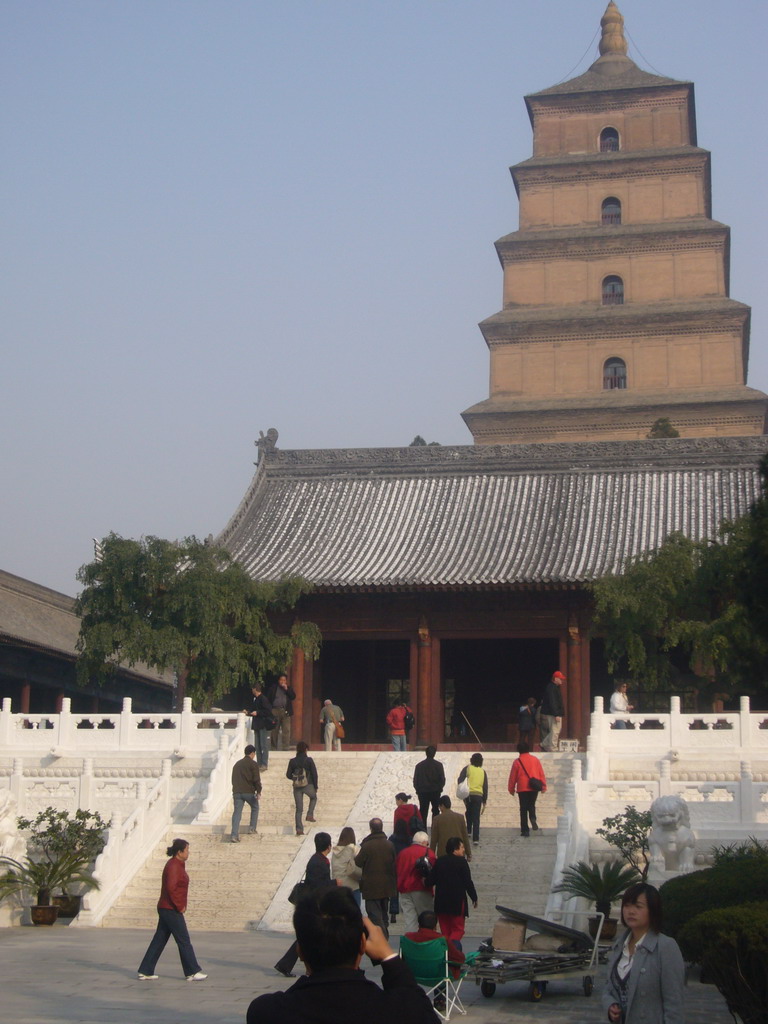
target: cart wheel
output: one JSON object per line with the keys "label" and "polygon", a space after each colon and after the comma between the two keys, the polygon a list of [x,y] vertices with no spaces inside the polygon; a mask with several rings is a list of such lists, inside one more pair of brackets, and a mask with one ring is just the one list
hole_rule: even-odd
{"label": "cart wheel", "polygon": [[531,982],[529,990],[529,993],[531,1001],[537,1002],[541,1000],[546,989],[546,982]]}
{"label": "cart wheel", "polygon": [[584,976],[583,981],[583,985],[584,995],[588,997],[592,995],[593,989],[593,978],[590,976]]}
{"label": "cart wheel", "polygon": [[493,997],[496,989],[496,983],[484,978],[481,983],[481,992],[484,997],[489,998]]}

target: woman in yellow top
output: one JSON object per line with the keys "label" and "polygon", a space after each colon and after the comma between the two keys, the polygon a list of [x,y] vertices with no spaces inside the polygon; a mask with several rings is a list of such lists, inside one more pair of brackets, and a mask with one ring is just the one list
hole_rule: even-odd
{"label": "woman in yellow top", "polygon": [[466,810],[465,814],[468,832],[471,836],[473,847],[479,846],[479,836],[480,816],[486,804],[488,795],[488,782],[487,775],[483,767],[483,758],[481,753],[474,753],[470,760],[470,764],[463,769],[458,778],[458,784],[466,780],[469,786],[469,796],[464,801]]}

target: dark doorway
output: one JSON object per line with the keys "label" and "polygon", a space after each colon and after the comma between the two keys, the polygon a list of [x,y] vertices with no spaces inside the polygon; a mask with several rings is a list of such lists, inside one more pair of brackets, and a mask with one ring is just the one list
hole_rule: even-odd
{"label": "dark doorway", "polygon": [[514,742],[516,738],[519,708],[531,695],[540,701],[547,682],[558,667],[559,645],[557,639],[540,639],[442,640],[441,645],[441,669],[446,718],[446,734],[459,741],[474,742],[474,737],[465,724],[463,735],[461,731],[463,720],[458,712],[463,712],[483,743],[498,742]]}
{"label": "dark doorway", "polygon": [[388,741],[388,731],[385,720],[388,711],[395,699],[410,699],[410,644],[408,640],[349,640],[351,641],[324,641],[320,659],[314,670],[314,694],[321,702],[327,698],[342,707],[345,717],[346,743],[378,743]]}

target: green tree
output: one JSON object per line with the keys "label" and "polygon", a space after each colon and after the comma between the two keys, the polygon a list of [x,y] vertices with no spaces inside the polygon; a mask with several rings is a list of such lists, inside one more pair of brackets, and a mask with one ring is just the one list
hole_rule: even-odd
{"label": "green tree", "polygon": [[652,825],[651,811],[639,811],[632,805],[627,805],[624,811],[615,816],[603,819],[602,827],[596,829],[596,834],[602,837],[619,851],[627,862],[638,872],[642,880],[646,880],[649,868],[649,849],[648,838]]}
{"label": "green tree", "polygon": [[254,582],[224,549],[191,537],[177,543],[151,536],[134,541],[112,533],[100,544],[100,557],[81,567],[76,578],[84,585],[76,606],[82,623],[78,643],[78,679],[102,682],[115,672],[116,665],[144,663],[159,670],[175,669],[179,676],[178,704],[187,692],[197,704],[206,707],[222,695],[269,672],[284,671],[296,646],[308,656],[317,657],[321,638],[316,625],[295,618],[281,634],[273,626],[273,616],[288,616],[300,597],[311,587],[298,577],[274,582]]}
{"label": "green tree", "polygon": [[[760,467],[762,490],[761,496],[753,503],[747,520],[744,557],[737,571],[736,583],[741,593],[748,623],[752,631],[764,640],[768,642],[768,454],[761,459]],[[760,666],[756,669],[768,678],[768,651],[764,642]]]}

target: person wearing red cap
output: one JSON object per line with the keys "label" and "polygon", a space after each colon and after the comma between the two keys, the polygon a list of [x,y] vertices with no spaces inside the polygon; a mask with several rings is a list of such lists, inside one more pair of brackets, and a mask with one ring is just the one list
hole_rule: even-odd
{"label": "person wearing red cap", "polygon": [[561,688],[566,678],[560,671],[556,671],[545,690],[540,710],[541,736],[541,750],[546,751],[557,750],[564,712],[564,706]]}

